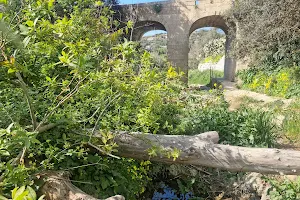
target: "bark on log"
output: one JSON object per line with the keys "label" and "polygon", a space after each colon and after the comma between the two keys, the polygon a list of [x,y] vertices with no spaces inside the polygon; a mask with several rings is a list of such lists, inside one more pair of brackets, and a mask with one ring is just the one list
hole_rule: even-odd
{"label": "bark on log", "polygon": [[[117,155],[124,157],[146,160],[151,159],[149,160],[167,163],[179,163],[184,164],[210,167],[233,171],[257,172],[267,174],[300,175],[300,151],[262,148],[250,148],[216,144],[203,140],[203,134],[192,136],[156,135],[148,134],[134,133],[130,134],[123,132],[116,135],[115,140],[119,147]],[[153,145],[168,149],[173,149],[177,148],[181,151],[179,156],[174,162],[173,158],[168,158],[164,155],[160,155],[150,158],[147,150]],[[211,132],[209,133],[205,133],[204,135],[215,135],[217,132]],[[96,137],[101,137],[100,135]]]}
{"label": "bark on log", "polygon": [[[39,192],[45,195],[45,199],[48,200],[100,200],[93,197],[85,193],[81,190],[72,184],[67,176],[61,175],[60,173],[56,172],[50,172],[42,175],[42,177],[46,179],[46,181]],[[124,196],[119,195],[118,195],[111,197],[104,200],[125,200]]]}

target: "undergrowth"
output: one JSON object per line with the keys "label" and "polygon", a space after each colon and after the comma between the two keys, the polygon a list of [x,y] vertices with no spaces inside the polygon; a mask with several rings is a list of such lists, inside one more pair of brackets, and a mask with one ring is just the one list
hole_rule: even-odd
{"label": "undergrowth", "polygon": [[224,72],[216,70],[213,70],[211,73],[210,70],[200,71],[196,69],[197,70],[189,70],[188,81],[188,82],[190,85],[193,84],[205,85],[210,83],[212,77],[213,78],[222,78],[224,76]]}
{"label": "undergrowth", "polygon": [[279,68],[271,70],[262,68],[251,68],[244,70],[238,72],[238,76],[242,81],[242,88],[251,90],[256,92],[263,93],[271,96],[275,96],[287,98],[298,97],[300,96],[300,84],[299,80],[300,68],[298,67],[293,67],[289,68]]}

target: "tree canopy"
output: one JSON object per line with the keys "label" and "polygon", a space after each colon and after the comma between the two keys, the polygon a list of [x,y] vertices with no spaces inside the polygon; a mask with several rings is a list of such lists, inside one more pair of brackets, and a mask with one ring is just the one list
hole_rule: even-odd
{"label": "tree canopy", "polygon": [[237,33],[235,53],[238,58],[250,58],[253,64],[258,65],[266,65],[275,67],[280,65],[289,66],[299,65],[300,63],[299,40],[300,42],[299,25],[300,16],[299,12],[300,2],[296,0],[280,0],[276,1],[272,0],[245,0],[241,1],[235,1],[234,6],[228,16],[233,16],[237,25],[238,32]]}

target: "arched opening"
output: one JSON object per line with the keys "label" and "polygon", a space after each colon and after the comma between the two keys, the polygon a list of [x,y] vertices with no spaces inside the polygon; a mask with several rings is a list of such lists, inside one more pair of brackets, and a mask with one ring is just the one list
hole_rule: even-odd
{"label": "arched opening", "polygon": [[189,54],[189,84],[205,85],[211,82],[212,79],[223,79],[231,81],[234,79],[235,67],[235,61],[229,57],[228,53],[230,48],[230,41],[228,35],[228,31],[229,29],[225,21],[220,15],[215,15],[202,18],[195,21],[192,25],[189,32],[189,45],[190,49]]}
{"label": "arched opening", "polygon": [[206,85],[210,83],[212,78],[224,78],[225,53],[225,48],[226,36],[223,30],[218,28],[212,27],[203,27],[196,30],[190,34],[189,41],[189,53],[188,66],[189,64],[188,80],[190,85]]}
{"label": "arched opening", "polygon": [[140,21],[136,23],[131,33],[131,39],[134,41],[140,41],[142,37],[143,37],[145,33],[152,31],[167,31],[164,25],[159,22],[153,21]]}
{"label": "arched opening", "polygon": [[136,29],[134,29],[135,31],[133,32],[135,40],[139,40],[142,48],[148,51],[151,55],[153,59],[153,62],[158,66],[164,66],[164,65],[167,61],[167,33],[166,29],[161,23],[157,22],[149,21],[151,22],[140,22],[135,25]]}

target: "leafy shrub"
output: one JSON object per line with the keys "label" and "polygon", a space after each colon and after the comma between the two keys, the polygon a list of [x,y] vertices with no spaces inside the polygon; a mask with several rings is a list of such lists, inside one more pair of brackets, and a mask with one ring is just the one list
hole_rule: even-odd
{"label": "leafy shrub", "polygon": [[300,87],[299,76],[299,67],[294,67],[292,68],[285,68],[274,70],[268,71],[270,70],[260,70],[257,68],[250,68],[239,72],[238,75],[243,82],[242,87],[248,89],[258,92],[267,94],[272,96],[276,96],[283,97],[287,98],[300,96],[300,92],[299,85]]}
{"label": "leafy shrub", "polygon": [[271,188],[268,191],[269,196],[270,194],[270,199],[275,200],[295,200],[300,199],[300,180],[299,177],[297,181],[291,181],[287,179],[286,179],[282,181],[273,179],[267,179],[267,181],[271,184]]}
{"label": "leafy shrub", "polygon": [[[12,190],[12,192],[11,199],[9,199],[5,197],[0,195],[0,199],[2,200],[37,200],[37,196],[34,190],[29,186],[25,187],[26,186],[23,186],[19,188],[17,187]],[[42,200],[44,199],[44,195],[40,197],[39,196],[38,200]]]}
{"label": "leafy shrub", "polygon": [[275,126],[272,121],[272,117],[269,113],[259,110],[244,108],[234,111],[229,111],[227,103],[223,101],[221,96],[218,104],[214,103],[216,97],[207,97],[212,99],[200,104],[193,109],[189,109],[185,110],[185,116],[182,121],[180,133],[183,129],[185,134],[193,135],[209,131],[217,131],[220,136],[220,141],[225,144],[244,146],[263,147],[270,147],[274,146],[276,137],[275,132]]}
{"label": "leafy shrub", "polygon": [[[170,133],[172,127],[179,123],[178,115],[182,107],[178,102],[181,87],[180,76],[171,66],[158,67],[152,63],[149,53],[139,50],[136,43],[121,39],[131,26],[116,28],[118,24],[111,16],[115,13],[100,2],[93,2],[88,8],[73,6],[68,16],[61,17],[57,15],[53,1],[43,1],[36,0],[25,3],[20,12],[14,12],[10,3],[6,6],[7,12],[3,13],[3,27],[8,27],[0,30],[5,35],[16,39],[1,37],[2,43],[6,45],[2,49],[0,68],[0,135],[0,184],[1,194],[8,194],[15,186],[30,185],[35,184],[35,173],[46,170],[59,170],[72,172],[72,178],[93,183],[94,187],[85,187],[79,184],[86,191],[98,196],[107,196],[121,192],[129,199],[134,199],[143,192],[148,180],[148,163],[128,160],[121,160],[105,159],[96,153],[97,149],[109,155],[116,151],[116,145],[114,141],[114,132],[120,130],[149,132],[154,133]],[[95,132],[102,135],[101,139],[93,138]],[[95,176],[98,167],[103,170]],[[13,24],[10,28],[5,22]]]}
{"label": "leafy shrub", "polygon": [[[72,178],[80,182],[78,183],[74,183],[84,191],[96,197],[101,198],[107,198],[113,195],[117,194],[121,194],[129,199],[139,199],[139,196],[144,193],[148,184],[152,182],[148,175],[151,165],[150,161],[144,161],[140,162],[132,159],[120,159],[122,160],[108,158],[104,158],[98,155],[88,155],[87,160],[81,160],[81,165],[86,165],[90,163],[97,163],[93,166],[85,167],[80,167],[72,170]],[[73,166],[78,166],[78,162],[71,161],[71,159],[65,159],[68,163],[68,161],[73,162]],[[84,181],[84,184],[79,183]],[[86,181],[90,184],[85,184]]]}

